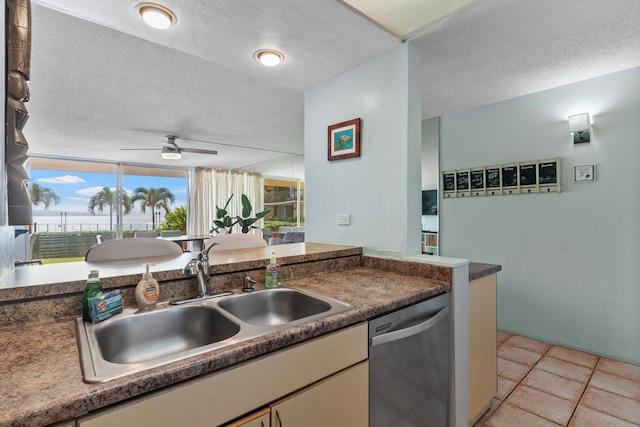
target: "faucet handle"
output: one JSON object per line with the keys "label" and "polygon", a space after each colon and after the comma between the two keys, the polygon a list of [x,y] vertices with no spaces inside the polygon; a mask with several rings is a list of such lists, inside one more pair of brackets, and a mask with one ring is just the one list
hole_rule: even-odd
{"label": "faucet handle", "polygon": [[244,278],[244,283],[243,292],[251,292],[255,289],[253,287],[256,283],[256,281],[251,279],[248,275],[247,277]]}

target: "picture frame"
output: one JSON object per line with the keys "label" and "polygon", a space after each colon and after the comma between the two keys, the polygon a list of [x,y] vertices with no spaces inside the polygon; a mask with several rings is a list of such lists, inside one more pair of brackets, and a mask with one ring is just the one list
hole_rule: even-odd
{"label": "picture frame", "polygon": [[458,170],[455,172],[456,190],[456,197],[461,197],[470,196],[470,172],[469,168],[464,170]]}
{"label": "picture frame", "polygon": [[485,179],[486,195],[502,195],[502,183],[501,168],[502,167],[498,166],[485,167]]}
{"label": "picture frame", "polygon": [[596,181],[596,169],[594,164],[584,165],[574,166],[574,182],[577,183],[592,182]]}
{"label": "picture frame", "polygon": [[328,160],[331,161],[357,157],[361,157],[361,140],[360,136],[361,118],[351,120],[328,126]]}
{"label": "picture frame", "polygon": [[519,163],[519,183],[520,193],[523,194],[538,193],[538,161],[533,161],[531,162],[525,162]]}
{"label": "picture frame", "polygon": [[560,176],[561,178],[561,162],[559,157],[551,159],[538,161],[538,190],[540,193],[559,192],[561,191]]}
{"label": "picture frame", "polygon": [[442,178],[443,198],[456,198],[456,175],[455,171],[446,171],[442,173]]}
{"label": "picture frame", "polygon": [[470,172],[470,180],[471,196],[480,196],[485,195],[485,168],[473,168]]}

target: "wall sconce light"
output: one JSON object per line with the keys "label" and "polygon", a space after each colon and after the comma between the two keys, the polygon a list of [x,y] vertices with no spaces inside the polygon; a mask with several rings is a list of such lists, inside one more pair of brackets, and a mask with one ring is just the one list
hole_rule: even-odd
{"label": "wall sconce light", "polygon": [[590,143],[590,136],[591,128],[590,117],[588,113],[581,113],[573,116],[569,116],[569,128],[570,132],[573,136],[574,144],[585,143]]}

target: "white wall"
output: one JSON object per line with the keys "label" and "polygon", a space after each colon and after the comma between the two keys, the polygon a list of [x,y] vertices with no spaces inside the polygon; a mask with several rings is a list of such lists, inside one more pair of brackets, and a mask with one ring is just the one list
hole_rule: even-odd
{"label": "white wall", "polygon": [[[420,253],[421,209],[421,146],[420,65],[419,50],[407,43],[339,77],[305,92],[305,179],[306,241],[326,242],[363,246],[365,253],[399,257]],[[327,158],[328,126],[360,117],[361,119],[361,157],[329,162]],[[351,226],[337,226],[337,214],[350,214]]]}
{"label": "white wall", "polygon": [[[498,282],[498,327],[508,331],[640,364],[640,199],[638,187],[640,178],[640,67],[621,72],[467,111],[443,116],[441,120],[440,161],[443,170],[558,157],[562,158],[562,192],[558,194],[499,196],[440,200],[441,254],[484,262],[497,263],[503,266]],[[568,115],[591,112],[593,124],[592,143],[573,145],[568,129]],[[597,183],[572,183],[573,165],[597,164]]]}

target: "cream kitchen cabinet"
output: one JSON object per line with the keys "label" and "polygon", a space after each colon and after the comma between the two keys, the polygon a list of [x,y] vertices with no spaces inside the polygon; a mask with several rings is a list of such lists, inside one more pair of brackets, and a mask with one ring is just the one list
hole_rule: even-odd
{"label": "cream kitchen cabinet", "polygon": [[497,361],[496,338],[496,273],[470,282],[469,289],[469,424],[473,425],[488,409],[492,398],[497,391]]}
{"label": "cream kitchen cabinet", "polygon": [[[205,376],[193,379],[87,415],[78,419],[78,427],[103,427],[121,425],[151,426],[156,427],[183,425],[194,427],[209,427],[224,424],[257,410],[309,386],[312,391],[318,382],[366,360],[368,356],[367,323],[363,323],[312,339]],[[360,382],[361,391],[345,398],[361,405],[362,393],[368,393],[367,383]]]}
{"label": "cream kitchen cabinet", "polygon": [[244,417],[238,420],[224,425],[223,427],[270,427],[270,408],[265,408],[261,410]]}
{"label": "cream kitchen cabinet", "polygon": [[295,427],[299,426],[312,427],[340,426],[359,427],[365,427],[369,426],[368,413],[368,362],[363,362],[357,365],[337,374],[282,400],[271,405],[271,427]]}

